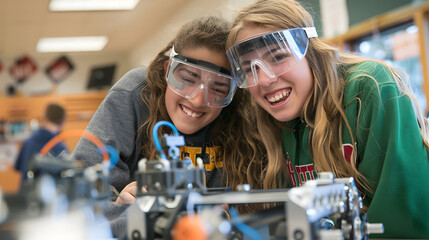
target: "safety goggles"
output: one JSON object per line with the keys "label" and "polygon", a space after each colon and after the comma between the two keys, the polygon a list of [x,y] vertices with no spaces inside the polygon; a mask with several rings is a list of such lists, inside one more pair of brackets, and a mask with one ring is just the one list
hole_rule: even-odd
{"label": "safety goggles", "polygon": [[239,88],[245,88],[254,86],[258,84],[258,78],[259,70],[262,69],[270,78],[274,78],[288,71],[300,62],[304,57],[308,48],[309,38],[317,37],[317,32],[313,26],[308,28],[297,28],[278,31],[268,33],[251,38],[238,43],[227,50],[227,55],[231,65],[234,77],[238,82]]}
{"label": "safety goggles", "polygon": [[227,106],[232,100],[236,87],[236,83],[228,69],[222,67],[206,61],[199,60],[176,53],[173,46],[170,55],[166,80],[170,89],[179,95],[188,99],[192,98],[202,89],[204,89],[204,100],[206,105],[210,107],[221,108]]}

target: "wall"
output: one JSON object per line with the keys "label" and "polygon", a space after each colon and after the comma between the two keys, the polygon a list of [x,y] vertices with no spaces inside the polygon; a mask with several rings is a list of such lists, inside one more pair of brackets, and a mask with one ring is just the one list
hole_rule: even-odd
{"label": "wall", "polygon": [[[91,68],[101,66],[113,64],[117,65],[113,79],[116,79],[121,76],[130,68],[129,63],[128,54],[124,53],[71,53],[65,55],[68,57],[75,67],[73,71],[63,82],[58,85],[57,94],[80,93],[85,92],[90,75]],[[2,55],[1,58],[3,69],[0,73],[0,94],[6,94],[7,88],[10,85],[16,85],[17,90],[24,95],[36,95],[48,93],[52,90],[53,85],[45,73],[45,69],[62,54],[52,53],[36,54],[34,53],[26,55],[34,61],[38,68],[37,72],[33,76],[29,78],[22,84],[16,84],[16,82],[9,73],[9,69],[20,56],[8,56]]]}
{"label": "wall", "polygon": [[172,18],[166,26],[165,28],[159,30],[150,40],[143,44],[133,52],[130,55],[130,63],[132,67],[144,66],[148,66],[152,59],[156,56],[158,52],[162,50],[175,35],[180,26],[191,19],[203,16],[212,15],[221,16],[232,21],[232,20],[236,14],[236,10],[241,9],[242,7],[254,2],[256,0],[219,0],[215,1],[211,0],[195,0],[192,1],[174,16]]}
{"label": "wall", "polygon": [[[233,9],[238,9],[255,1],[253,0],[220,0],[216,1],[208,0],[193,0],[186,6],[175,14],[165,28],[160,29],[157,34],[153,35],[149,41],[143,43],[132,52],[112,53],[99,53],[95,52],[83,53],[71,53],[66,55],[75,64],[75,69],[67,79],[58,85],[57,94],[80,93],[85,92],[89,78],[91,68],[95,66],[100,66],[115,63],[117,66],[113,81],[117,81],[124,74],[130,69],[141,66],[147,66],[156,55],[175,35],[179,27],[185,22],[197,17],[210,14],[224,17],[232,20],[235,13]],[[44,72],[46,67],[53,61],[61,55],[57,53],[47,54],[49,53],[37,54],[33,54],[27,55],[38,65],[38,71],[23,84],[17,85],[17,89],[24,95],[35,95],[49,93],[52,89],[52,84]],[[0,59],[4,69],[0,73],[0,95],[5,94],[9,85],[15,84],[15,80],[9,74],[9,69],[20,56],[9,56],[1,55]]]}
{"label": "wall", "polygon": [[[349,26],[353,26],[358,24],[373,17],[396,9],[413,3],[421,2],[424,0],[346,0],[347,4],[348,11],[349,17]],[[323,37],[323,31],[321,23],[320,0],[297,0],[305,6],[308,11],[312,13],[319,36]]]}

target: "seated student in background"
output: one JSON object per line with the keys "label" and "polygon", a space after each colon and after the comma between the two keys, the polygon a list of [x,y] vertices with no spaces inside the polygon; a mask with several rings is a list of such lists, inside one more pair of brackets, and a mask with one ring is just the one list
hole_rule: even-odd
{"label": "seated student in background", "polygon": [[[22,172],[23,176],[23,179],[27,179],[27,167],[29,162],[35,154],[38,154],[45,144],[61,132],[66,115],[65,109],[60,105],[53,103],[47,105],[42,119],[40,125],[39,129],[35,130],[28,139],[24,141],[21,148],[17,159],[15,163],[15,169]],[[50,150],[49,154],[56,156],[62,153],[68,153],[68,150],[64,143],[59,143],[54,147]]]}
{"label": "seated student in background", "polygon": [[281,187],[300,186],[307,180],[315,178],[319,171],[332,171],[336,177],[354,177],[363,196],[364,211],[367,211],[369,222],[384,223],[385,234],[372,236],[386,238],[429,238],[429,185],[428,134],[427,123],[410,89],[406,87],[404,75],[382,62],[340,52],[324,43],[318,38],[311,15],[295,0],[260,0],[242,9],[233,23],[227,44],[229,48],[227,54],[239,86],[248,89],[260,107],[257,111],[257,125],[268,152],[268,163],[265,169],[264,189]]}
{"label": "seated student in background", "polygon": [[[261,165],[259,159],[263,157],[263,146],[256,131],[254,119],[250,104],[250,94],[240,89],[236,91],[236,85],[230,74],[230,68],[225,52],[225,45],[229,30],[229,23],[221,18],[215,17],[203,17],[187,23],[181,27],[176,36],[155,58],[149,66],[132,70],[126,74],[113,86],[89,123],[87,130],[97,136],[103,143],[114,147],[119,152],[119,161],[111,172],[111,184],[122,193],[115,201],[119,204],[129,204],[134,200],[137,189],[134,177],[138,161],[143,158],[155,160],[157,153],[152,136],[153,125],[162,120],[172,122],[185,139],[186,146],[181,147],[181,156],[189,156],[194,162],[198,156],[204,160],[207,187],[220,187],[229,186],[234,188],[243,181],[251,184],[253,188],[258,188]],[[75,159],[83,160],[88,166],[102,161],[101,155],[97,154],[96,147],[82,137],[73,153]],[[119,236],[124,233],[126,220],[118,218],[124,209],[114,205],[109,207],[106,214],[112,221],[114,235]],[[171,129],[167,127],[159,129],[159,134],[172,133]],[[232,167],[243,161],[247,162],[243,168]]]}

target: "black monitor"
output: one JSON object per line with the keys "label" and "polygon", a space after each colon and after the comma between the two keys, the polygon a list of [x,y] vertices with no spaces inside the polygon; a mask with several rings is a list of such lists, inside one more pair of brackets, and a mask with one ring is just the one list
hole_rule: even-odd
{"label": "black monitor", "polygon": [[91,72],[87,87],[88,90],[94,90],[107,89],[111,87],[115,70],[116,66],[117,65],[108,65],[110,66],[97,67],[92,69]]}

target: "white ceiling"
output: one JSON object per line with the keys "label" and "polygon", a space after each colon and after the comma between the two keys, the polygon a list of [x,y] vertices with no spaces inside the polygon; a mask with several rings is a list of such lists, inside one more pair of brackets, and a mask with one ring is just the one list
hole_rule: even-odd
{"label": "white ceiling", "polygon": [[127,52],[150,40],[151,38],[174,22],[183,22],[198,16],[220,11],[220,15],[224,15],[222,11],[236,9],[250,2],[247,0],[141,0],[135,9],[130,11],[98,11],[76,12],[49,12],[48,7],[49,0],[0,0],[0,55],[14,55],[35,52],[35,47],[39,38],[47,37],[85,36],[104,35],[110,39],[103,52]]}

